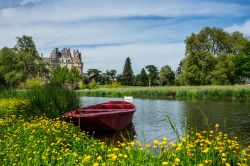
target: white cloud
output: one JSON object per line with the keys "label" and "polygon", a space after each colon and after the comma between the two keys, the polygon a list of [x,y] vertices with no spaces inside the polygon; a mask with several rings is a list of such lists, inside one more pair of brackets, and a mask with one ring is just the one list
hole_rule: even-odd
{"label": "white cloud", "polygon": [[30,3],[39,3],[43,1],[41,0],[22,0],[20,3],[21,6],[23,6]]}
{"label": "white cloud", "polygon": [[250,20],[246,20],[248,21],[244,21],[246,22],[242,24],[235,24],[227,28],[225,29],[230,32],[239,31],[243,33],[247,36],[250,37]]}
{"label": "white cloud", "polygon": [[159,68],[165,65],[170,65],[174,71],[178,67],[179,61],[184,57],[184,53],[185,47],[184,43],[173,43],[169,44],[165,44],[135,44],[119,46],[109,47],[103,47],[91,49],[80,49],[83,54],[83,58],[85,62],[85,70],[91,68],[97,68],[103,71],[111,69],[116,69],[120,73],[122,72],[125,60],[127,57],[131,57],[132,67],[135,73],[139,73],[141,69],[147,65],[152,64]]}

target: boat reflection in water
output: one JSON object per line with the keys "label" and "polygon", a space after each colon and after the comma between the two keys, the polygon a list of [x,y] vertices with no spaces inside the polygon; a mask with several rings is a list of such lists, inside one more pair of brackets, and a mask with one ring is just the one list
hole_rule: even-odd
{"label": "boat reflection in water", "polygon": [[106,143],[116,145],[118,141],[122,142],[127,141],[132,141],[134,140],[136,135],[136,131],[134,126],[132,122],[131,124],[130,124],[124,128],[118,131],[108,130],[93,130],[87,131],[91,137],[92,136],[94,137],[92,138],[98,139],[98,140],[106,142]]}

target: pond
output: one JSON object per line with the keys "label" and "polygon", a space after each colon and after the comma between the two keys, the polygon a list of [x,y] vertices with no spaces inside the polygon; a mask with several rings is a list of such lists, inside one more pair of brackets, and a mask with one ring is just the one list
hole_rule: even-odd
{"label": "pond", "polygon": [[[229,135],[238,137],[238,138],[243,145],[250,145],[250,102],[230,101],[192,101],[170,100],[158,100],[138,99],[134,99],[133,102],[137,109],[134,115],[133,120],[133,127],[125,130],[126,131],[111,134],[106,132],[93,135],[99,138],[111,138],[115,141],[119,139],[128,133],[131,133],[131,135],[136,135],[136,140],[146,143],[150,143],[155,139],[160,139],[165,136],[169,139],[174,139],[175,135],[167,119],[166,114],[170,116],[180,135],[184,133],[183,129],[187,123],[189,127],[195,127],[202,130],[207,129],[206,120],[204,119],[208,119],[208,124],[213,128],[216,123],[220,124],[221,130],[226,131]],[[124,100],[120,98],[89,97],[81,97],[81,105],[84,106],[105,102],[113,100]]]}

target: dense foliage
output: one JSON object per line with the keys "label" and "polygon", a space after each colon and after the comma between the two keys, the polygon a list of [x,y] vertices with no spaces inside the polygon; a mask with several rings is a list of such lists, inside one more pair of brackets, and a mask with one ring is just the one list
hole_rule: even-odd
{"label": "dense foliage", "polygon": [[63,67],[57,66],[52,70],[50,78],[51,85],[52,84],[56,86],[62,87],[66,87],[66,84],[67,85],[74,89],[75,89],[80,86],[77,84],[81,81],[82,77],[79,71],[74,67],[71,69],[70,70],[66,67]]}
{"label": "dense foliage", "polygon": [[21,37],[17,37],[17,43],[14,48],[9,48],[5,47],[0,50],[0,84],[9,87],[14,87],[22,82],[32,77],[38,76],[42,77],[46,77],[48,73],[48,69],[46,68],[46,64],[39,55],[36,49],[35,45],[31,36],[28,36],[24,35]]}
{"label": "dense foliage", "polygon": [[205,27],[197,34],[192,33],[185,41],[186,47],[186,56],[181,62],[177,72],[178,76],[177,83],[179,84],[192,85],[208,85],[212,84],[225,85],[232,85],[238,83],[242,83],[244,80],[244,78],[249,78],[250,63],[249,52],[249,41],[243,34],[239,32],[227,33],[223,29],[217,28],[213,28]]}

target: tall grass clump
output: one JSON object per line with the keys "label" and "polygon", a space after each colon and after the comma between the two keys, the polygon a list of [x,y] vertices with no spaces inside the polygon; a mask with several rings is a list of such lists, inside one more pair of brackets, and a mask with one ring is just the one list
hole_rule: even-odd
{"label": "tall grass clump", "polygon": [[68,89],[64,89],[52,86],[47,86],[43,87],[37,87],[24,91],[18,95],[19,98],[29,100],[30,104],[30,115],[33,116],[45,115],[52,118],[59,117],[63,115],[66,112],[79,108],[80,99],[79,98],[77,94],[73,91]]}

